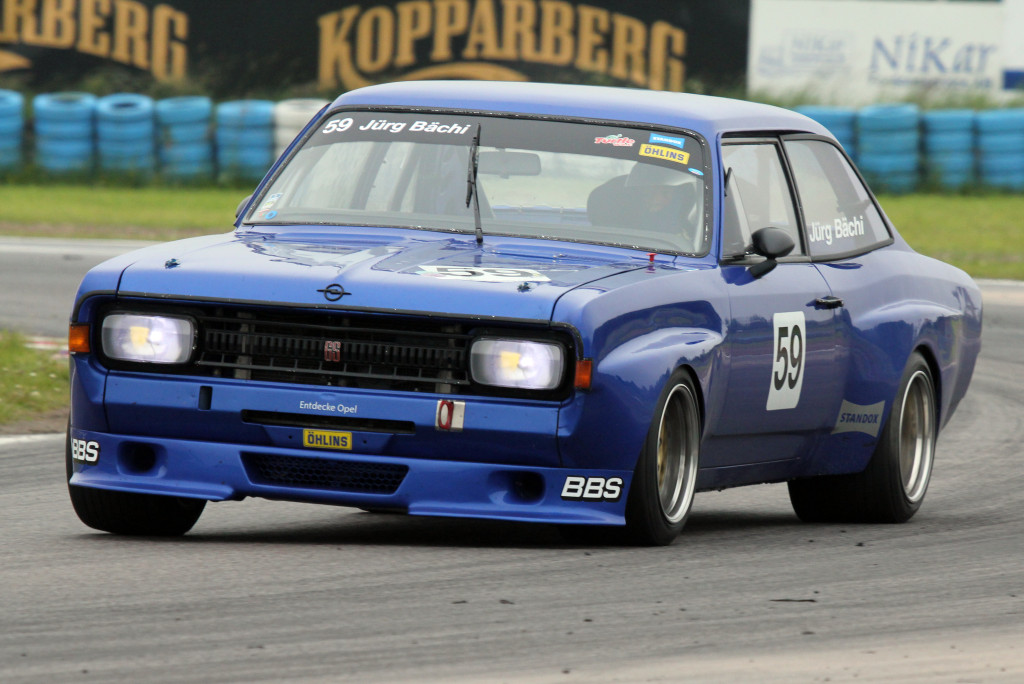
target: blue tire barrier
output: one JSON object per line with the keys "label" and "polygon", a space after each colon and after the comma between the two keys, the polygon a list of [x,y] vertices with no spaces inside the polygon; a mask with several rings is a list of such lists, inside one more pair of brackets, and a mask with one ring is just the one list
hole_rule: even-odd
{"label": "blue tire barrier", "polygon": [[160,100],[156,104],[156,117],[159,124],[171,126],[200,123],[206,124],[210,121],[213,110],[212,102],[209,97],[199,96],[184,96]]}
{"label": "blue tire barrier", "polygon": [[151,155],[128,155],[124,156],[101,156],[100,163],[100,167],[104,170],[150,173],[154,171],[156,164],[155,156]]}
{"label": "blue tire barrier", "polygon": [[238,148],[234,148],[227,150],[219,151],[218,156],[219,162],[223,165],[234,165],[261,166],[268,169],[273,160],[270,149]]}
{"label": "blue tire barrier", "polygon": [[1011,109],[991,110],[978,113],[976,117],[976,124],[978,132],[982,134],[1018,132],[1024,130],[1024,109],[1020,108]]}
{"label": "blue tire barrier", "polygon": [[973,132],[975,124],[975,111],[968,109],[951,109],[949,110],[935,110],[924,112],[921,116],[922,127],[926,133],[949,132]]}
{"label": "blue tire barrier", "polygon": [[214,172],[212,162],[177,162],[175,163],[165,164],[162,168],[162,172],[165,176],[183,179],[187,179],[203,177],[212,177]]}
{"label": "blue tire barrier", "polygon": [[938,169],[952,172],[969,171],[974,168],[974,155],[970,152],[947,152],[928,155],[925,160],[925,165],[930,169]]}
{"label": "blue tire barrier", "polygon": [[958,130],[960,131],[947,131],[926,133],[924,137],[924,150],[929,153],[939,153],[972,152],[975,146],[975,137],[972,131]]}
{"label": "blue tire barrier", "polygon": [[203,162],[212,163],[213,155],[211,146],[206,143],[193,143],[188,144],[175,145],[161,148],[160,155],[161,161],[165,164],[173,164],[196,163]]}
{"label": "blue tire barrier", "polygon": [[0,148],[0,168],[5,170],[18,167],[21,163],[21,153],[20,148]]}
{"label": "blue tire barrier", "polygon": [[92,167],[92,154],[84,158],[76,158],[59,155],[56,156],[39,153],[36,158],[37,164],[46,171],[58,173],[91,171]]}
{"label": "blue tire barrier", "polygon": [[153,100],[147,96],[131,93],[118,93],[100,98],[96,104],[96,113],[97,119],[102,121],[119,122],[154,121],[154,107]]}
{"label": "blue tire barrier", "polygon": [[859,167],[863,170],[880,174],[917,171],[919,162],[918,155],[909,153],[899,154],[872,153],[872,154],[861,154]]}
{"label": "blue tire barrier", "polygon": [[84,118],[91,121],[94,116],[97,98],[91,94],[78,92],[58,92],[60,93],[40,94],[33,99],[33,115],[36,122],[43,121],[64,121],[74,118]]}
{"label": "blue tire barrier", "polygon": [[35,130],[37,137],[60,139],[92,139],[94,132],[94,124],[92,120],[87,118],[78,118],[65,120],[50,120],[44,119],[35,121]]}
{"label": "blue tire barrier", "polygon": [[894,154],[917,153],[920,145],[920,134],[915,128],[914,130],[904,131],[874,132],[861,134],[857,142],[858,154]]}
{"label": "blue tire barrier", "polygon": [[824,126],[838,139],[846,138],[853,139],[855,134],[856,110],[851,108],[824,106],[801,106],[796,108],[796,111],[816,121]]}
{"label": "blue tire barrier", "polygon": [[274,102],[264,100],[238,100],[221,103],[216,108],[216,121],[219,127],[224,126],[239,127],[262,126],[272,126],[272,122]]}
{"label": "blue tire barrier", "polygon": [[983,175],[983,183],[987,186],[995,188],[1018,191],[1024,190],[1024,172],[1008,172],[1004,173]]}
{"label": "blue tire barrier", "polygon": [[110,140],[127,140],[152,141],[155,131],[153,120],[119,122],[99,119],[96,125],[99,141]]}
{"label": "blue tire barrier", "polygon": [[6,118],[0,117],[0,145],[5,140],[16,139],[20,141],[23,132],[24,124],[22,119],[11,116]]}
{"label": "blue tire barrier", "polygon": [[889,105],[878,105],[861,108],[857,114],[857,128],[860,133],[880,131],[897,131],[913,129],[917,129],[919,121],[919,112],[916,105],[908,104],[893,104]]}
{"label": "blue tire barrier", "polygon": [[270,147],[274,143],[273,131],[270,127],[250,128],[221,127],[215,131],[215,139],[219,147],[233,148]]}
{"label": "blue tire barrier", "polygon": [[36,148],[39,153],[50,157],[66,157],[70,159],[79,159],[91,157],[94,147],[92,139],[69,139],[37,138]]}
{"label": "blue tire barrier", "polygon": [[1008,132],[996,134],[983,134],[978,136],[976,146],[981,155],[1024,152],[1024,131],[1019,132]]}
{"label": "blue tire barrier", "polygon": [[1016,153],[1009,153],[1007,154],[994,154],[981,157],[979,161],[979,166],[983,176],[996,175],[1019,172],[1024,173],[1024,154]]}
{"label": "blue tire barrier", "polygon": [[19,92],[8,90],[0,90],[0,119],[12,119],[23,120],[24,104],[24,98]]}
{"label": "blue tire barrier", "polygon": [[201,142],[210,143],[211,135],[209,122],[196,122],[161,126],[159,133],[160,141],[165,145],[188,144]]}

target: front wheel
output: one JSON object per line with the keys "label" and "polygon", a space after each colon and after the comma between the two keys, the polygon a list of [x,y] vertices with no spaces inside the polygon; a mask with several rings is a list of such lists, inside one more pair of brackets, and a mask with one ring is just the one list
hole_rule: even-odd
{"label": "front wheel", "polygon": [[204,500],[113,491],[70,485],[73,468],[70,432],[69,428],[66,444],[66,472],[70,499],[77,516],[86,525],[95,529],[116,534],[148,536],[180,536],[189,531],[198,520],[206,504]]}
{"label": "front wheel", "polygon": [[791,480],[789,487],[791,502],[798,517],[807,522],[868,522],[901,523],[910,519],[922,504],[931,477],[938,428],[936,395],[931,370],[923,357],[916,351],[910,358],[904,372],[888,419],[869,465],[862,473]]}
{"label": "front wheel", "polygon": [[658,402],[651,425],[635,470],[626,510],[626,530],[632,541],[646,545],[668,545],[674,540],[682,529],[692,506],[698,471],[701,434],[700,414],[696,390],[688,373],[680,369],[671,376]]}

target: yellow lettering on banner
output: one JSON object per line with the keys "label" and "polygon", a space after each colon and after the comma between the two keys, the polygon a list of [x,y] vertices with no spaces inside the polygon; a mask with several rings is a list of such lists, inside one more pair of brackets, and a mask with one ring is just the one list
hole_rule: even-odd
{"label": "yellow lettering on banner", "polygon": [[537,61],[559,66],[571,64],[575,53],[575,38],[573,32],[575,24],[575,12],[573,6],[564,0],[541,0],[540,39],[540,48],[537,57]]}
{"label": "yellow lettering on banner", "polygon": [[430,55],[431,61],[438,62],[452,61],[453,56],[451,45],[452,37],[466,31],[469,19],[468,0],[434,0],[435,6],[435,21],[433,49]]}
{"label": "yellow lettering on banner", "polygon": [[318,20],[320,34],[319,83],[325,87],[333,86],[340,78],[347,88],[354,88],[370,85],[370,81],[360,76],[352,62],[351,47],[348,38],[360,10],[360,6],[351,6],[339,11],[323,15]]}
{"label": "yellow lettering on banner", "polygon": [[498,40],[497,24],[494,6],[492,0],[477,0],[474,9],[469,27],[466,46],[462,54],[463,59],[509,59],[504,54]]}
{"label": "yellow lettering on banner", "polygon": [[577,9],[578,17],[578,45],[575,66],[581,70],[602,73],[606,72],[608,67],[608,54],[607,49],[603,48],[604,38],[609,28],[609,15],[607,10],[586,5],[578,5]]}
{"label": "yellow lettering on banner", "polygon": [[419,39],[429,36],[432,26],[432,12],[430,2],[426,0],[414,0],[400,3],[396,6],[397,18],[397,49],[395,54],[394,67],[401,67],[409,66],[415,64],[415,42]]}
{"label": "yellow lettering on banner", "polygon": [[36,10],[36,0],[3,0],[3,30],[0,34],[0,39],[6,42],[17,43],[20,35],[21,41],[30,45],[37,44],[39,39],[35,14]]}
{"label": "yellow lettering on banner", "polygon": [[79,9],[79,36],[76,48],[79,52],[106,58],[110,52],[110,35],[101,30],[105,24],[106,17],[111,13],[111,0],[80,0]]}
{"label": "yellow lettering on banner", "polygon": [[357,30],[356,63],[360,71],[364,73],[371,73],[383,70],[390,64],[394,48],[394,17],[389,8],[385,6],[377,6],[366,11],[360,19]]}
{"label": "yellow lettering on banner", "polygon": [[66,49],[74,45],[75,40],[74,5],[74,0],[44,0],[40,14],[39,39],[37,44],[42,46],[60,49]]}
{"label": "yellow lettering on banner", "polygon": [[505,59],[514,60],[518,58],[524,61],[539,62],[539,55],[536,48],[536,36],[534,32],[537,18],[535,0],[502,0],[503,10],[503,45],[501,53]]}
{"label": "yellow lettering on banner", "polygon": [[148,38],[149,29],[148,14],[146,6],[135,0],[115,0],[115,27],[113,48],[110,57],[117,61],[144,69],[149,69]]}
{"label": "yellow lettering on banner", "polygon": [[652,26],[650,34],[650,76],[647,86],[654,90],[682,91],[685,75],[685,66],[682,59],[685,55],[686,41],[686,35],[684,31],[663,21],[658,21]]}
{"label": "yellow lettering on banner", "polygon": [[610,75],[621,80],[629,80],[638,85],[643,86],[647,83],[646,63],[647,29],[644,23],[635,18],[617,13],[613,15],[612,53],[613,56]]}
{"label": "yellow lettering on banner", "polygon": [[152,71],[155,78],[162,81],[183,79],[186,75],[187,67],[187,50],[186,43],[188,36],[188,16],[182,12],[176,11],[171,6],[160,4],[153,9],[152,56]]}

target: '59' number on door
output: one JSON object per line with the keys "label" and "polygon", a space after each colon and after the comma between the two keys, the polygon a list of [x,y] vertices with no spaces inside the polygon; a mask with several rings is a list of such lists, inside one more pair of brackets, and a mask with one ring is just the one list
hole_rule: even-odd
{"label": "'59' number on door", "polygon": [[795,408],[799,402],[802,386],[806,352],[805,331],[806,329],[804,312],[775,313],[773,318],[774,336],[774,360],[766,409],[770,411]]}

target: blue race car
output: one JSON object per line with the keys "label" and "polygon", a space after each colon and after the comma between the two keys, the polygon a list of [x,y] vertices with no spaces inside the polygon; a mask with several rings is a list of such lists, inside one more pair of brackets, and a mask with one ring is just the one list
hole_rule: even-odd
{"label": "blue race car", "polygon": [[207,502],[259,497],[431,515],[621,528],[637,544],[669,544],[685,523],[696,491],[786,481],[796,514],[805,521],[907,521],[922,504],[933,467],[936,438],[967,390],[980,345],[982,299],[974,282],[960,270],[915,253],[899,236],[848,157],[826,129],[800,114],[763,105],[687,94],[529,83],[413,82],[369,87],[342,95],[314,119],[240,208],[234,231],[147,248],[100,264],[84,278],[70,319],[72,411],[66,458],[70,498],[83,523],[121,534],[176,535],[191,529]]}

